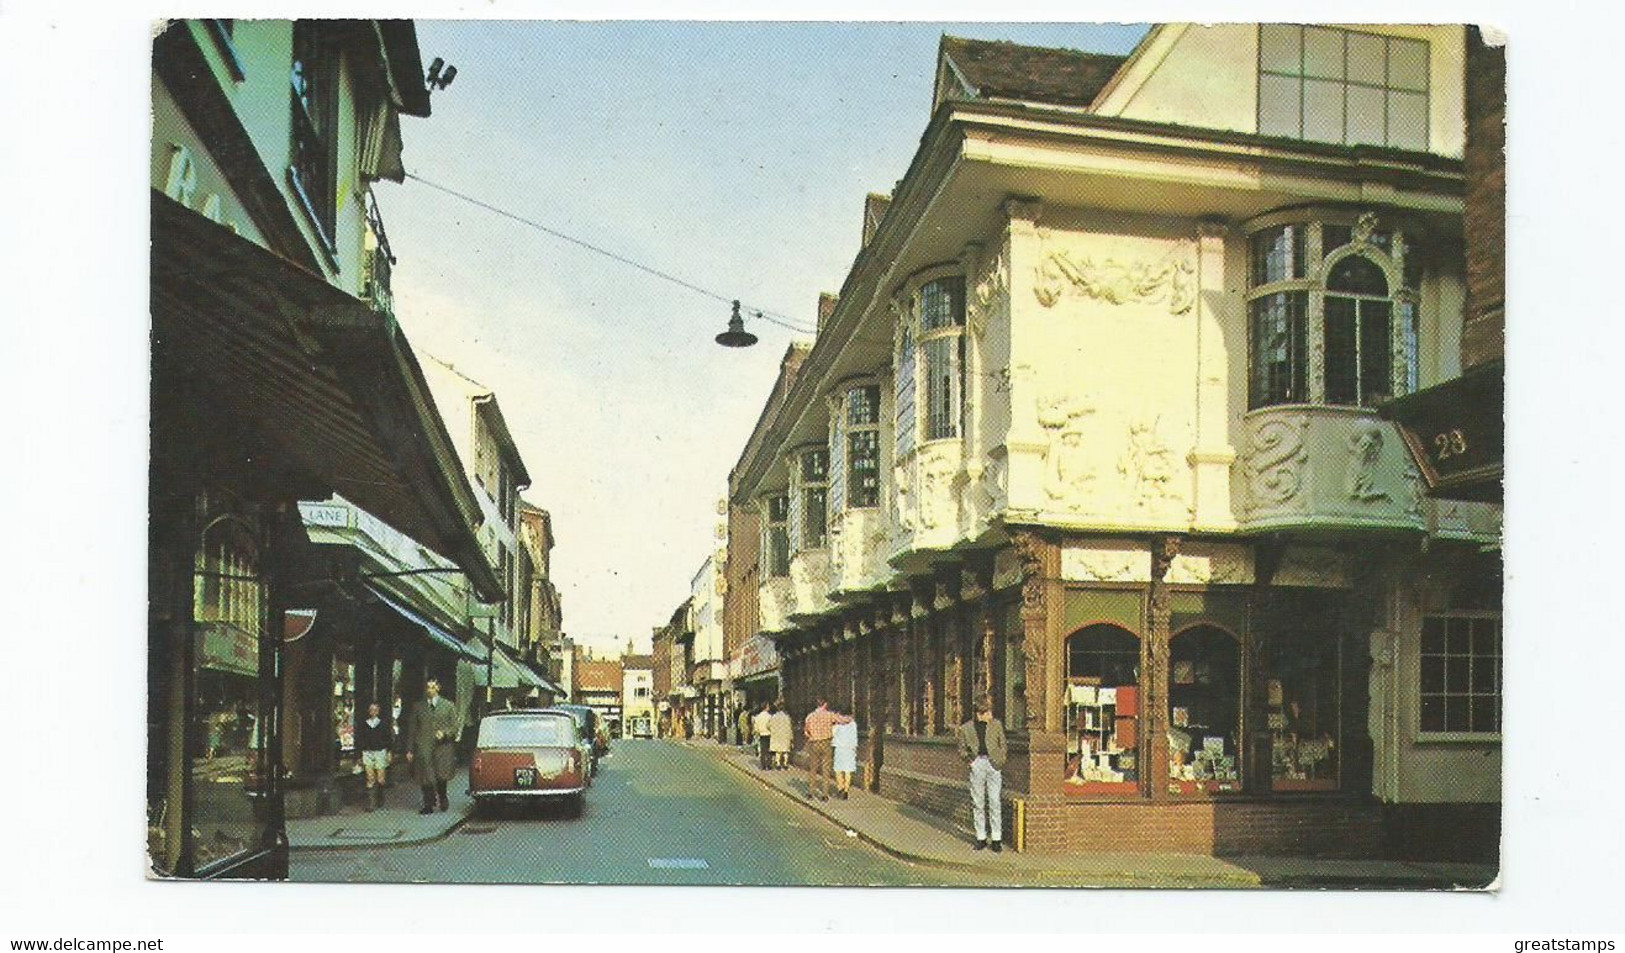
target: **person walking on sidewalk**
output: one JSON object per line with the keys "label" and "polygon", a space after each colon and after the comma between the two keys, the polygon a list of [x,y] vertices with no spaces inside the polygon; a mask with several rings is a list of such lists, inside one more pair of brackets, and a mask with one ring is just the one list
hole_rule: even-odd
{"label": "person walking on sidewalk", "polygon": [[958,750],[969,766],[969,780],[976,840],[974,849],[979,850],[989,847],[995,852],[1002,850],[1002,770],[1007,758],[1006,736],[1002,722],[993,716],[992,697],[984,693],[977,698],[975,717],[958,728]]}
{"label": "person walking on sidewalk", "polygon": [[833,767],[836,785],[836,796],[841,799],[849,799],[851,781],[853,773],[857,770],[858,727],[856,721],[844,710],[836,709],[837,718],[832,730]]}
{"label": "person walking on sidewalk", "polygon": [[808,799],[829,800],[829,785],[832,773],[832,751],[833,729],[838,722],[850,720],[830,710],[826,699],[820,695],[817,707],[805,718],[804,725],[808,763]]}
{"label": "person walking on sidewalk", "polygon": [[455,771],[455,744],[459,727],[459,718],[454,705],[440,696],[440,684],[431,678],[425,685],[425,700],[410,713],[408,721],[407,760],[422,791],[423,806],[418,813],[428,815],[437,809],[443,812],[449,809],[447,785]]}
{"label": "person walking on sidewalk", "polygon": [[745,749],[751,745],[751,731],[753,722],[748,707],[741,706],[738,712],[737,719],[738,736],[737,743],[740,748]]}
{"label": "person walking on sidewalk", "polygon": [[770,748],[775,768],[783,769],[788,767],[790,753],[793,742],[793,721],[782,701],[776,704],[770,720]]}
{"label": "person walking on sidewalk", "polygon": [[772,714],[771,704],[764,703],[761,709],[755,715],[752,722],[758,752],[760,768],[765,771],[771,767],[770,760],[771,756],[770,741]]}
{"label": "person walking on sidewalk", "polygon": [[369,705],[367,718],[360,725],[355,737],[356,746],[360,753],[365,774],[366,796],[365,809],[370,812],[383,807],[392,738],[391,728],[382,721],[380,704],[374,702]]}

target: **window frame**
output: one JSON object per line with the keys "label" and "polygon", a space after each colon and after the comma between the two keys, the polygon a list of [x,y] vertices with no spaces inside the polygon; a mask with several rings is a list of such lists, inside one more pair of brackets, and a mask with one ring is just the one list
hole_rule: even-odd
{"label": "window frame", "polygon": [[[1276,24],[1259,24],[1257,29],[1255,127],[1259,135],[1276,136],[1309,142],[1321,142],[1350,146],[1364,145],[1418,152],[1427,152],[1431,144],[1433,92],[1431,71],[1433,63],[1432,44],[1425,39],[1313,24]],[[1334,140],[1306,135],[1307,100],[1310,83],[1337,85],[1342,110],[1340,139]],[[1291,134],[1265,130],[1266,78],[1295,81],[1297,88],[1297,134]],[[1367,142],[1350,139],[1349,101],[1351,89],[1376,91],[1382,99],[1382,142]],[[1395,145],[1391,129],[1396,97],[1421,96],[1421,146]],[[1310,29],[1327,34],[1337,34],[1341,42],[1340,75],[1336,77],[1316,75],[1309,67],[1307,48]],[[1350,78],[1351,37],[1380,40],[1382,44],[1382,83]],[[1294,28],[1297,32],[1298,67],[1296,73],[1265,64],[1266,30]],[[1419,45],[1423,52],[1420,88],[1398,84],[1394,76],[1395,46]]]}
{"label": "window frame", "polygon": [[[916,447],[936,442],[962,439],[965,431],[965,372],[966,283],[963,274],[954,271],[925,277],[911,297],[913,304],[910,316],[914,366],[915,406],[919,416],[915,427]],[[940,286],[946,286],[949,312],[945,322],[929,328],[925,325],[927,295]],[[940,354],[933,360],[933,350],[945,352],[950,369],[944,380],[947,391],[945,396],[936,392],[937,365],[944,358]],[[937,398],[943,396],[947,400],[939,413]]]}
{"label": "window frame", "polygon": [[[881,416],[884,408],[879,383],[858,381],[843,389],[841,411],[845,425],[843,435],[844,447],[843,462],[847,466],[843,509],[878,509],[882,503],[884,479],[882,466],[881,429]],[[859,392],[873,392],[873,413],[871,419],[859,422],[852,396]],[[860,472],[859,461],[868,457],[873,457],[873,487],[863,487],[857,478]],[[866,454],[860,457],[856,441],[861,437],[867,442]],[[860,498],[860,488],[866,491]],[[873,498],[868,498],[871,489]]]}
{"label": "window frame", "polygon": [[[1249,288],[1247,292],[1247,410],[1303,405],[1373,409],[1384,401],[1415,392],[1421,384],[1421,285],[1426,277],[1422,247],[1425,232],[1407,220],[1380,221],[1374,213],[1310,208],[1261,218],[1250,225],[1247,238]],[[1326,305],[1328,297],[1387,302],[1389,307],[1388,361],[1388,393],[1364,403],[1363,386],[1357,387],[1356,402],[1334,402],[1327,399],[1328,363]],[[1281,294],[1300,302],[1301,315],[1295,327],[1288,327],[1288,354],[1303,357],[1303,393],[1281,396],[1260,394],[1258,302]],[[1348,257],[1363,257],[1379,267],[1390,289],[1384,298],[1327,290],[1327,279],[1334,268]],[[1284,277],[1260,271],[1261,238],[1281,228],[1304,228],[1302,272],[1290,268]],[[1348,242],[1333,248],[1324,247],[1329,233],[1350,235]],[[1354,356],[1357,377],[1363,345],[1357,329]],[[1289,358],[1289,390],[1294,381]]]}
{"label": "window frame", "polygon": [[[1473,743],[1499,743],[1502,739],[1505,725],[1504,638],[1504,623],[1502,611],[1493,609],[1469,610],[1465,609],[1437,609],[1423,613],[1417,635],[1416,674],[1410,681],[1416,692],[1414,741],[1421,744],[1462,742]],[[1495,624],[1496,632],[1497,664],[1496,687],[1493,696],[1473,691],[1470,681],[1467,692],[1425,692],[1422,685],[1424,657],[1435,654],[1424,651],[1423,632],[1429,619],[1492,620]],[[1494,697],[1501,710],[1500,716],[1501,730],[1491,731],[1434,729],[1423,727],[1423,699],[1429,695],[1448,697],[1454,695],[1471,699],[1479,697]],[[1469,644],[1468,659],[1477,659]]]}
{"label": "window frame", "polygon": [[[791,555],[789,535],[790,497],[788,492],[767,493],[762,499],[763,525],[762,555],[763,577],[770,579],[787,578],[790,574],[790,561]],[[783,500],[783,515],[775,518],[775,503]],[[782,537],[782,563],[781,565],[779,541]]]}
{"label": "window frame", "polygon": [[[829,516],[829,504],[828,495],[830,456],[827,444],[802,449],[796,453],[795,460],[799,482],[798,493],[800,504],[800,551],[825,549],[828,542]],[[821,510],[823,518],[814,523],[811,501],[814,493],[822,494]],[[821,478],[815,474],[809,476],[809,461],[819,454],[823,457]],[[811,532],[817,530],[816,536]]]}
{"label": "window frame", "polygon": [[337,272],[337,178],[341,73],[341,54],[324,20],[293,20],[289,84],[290,116],[288,181],[294,197],[304,211],[329,265]]}

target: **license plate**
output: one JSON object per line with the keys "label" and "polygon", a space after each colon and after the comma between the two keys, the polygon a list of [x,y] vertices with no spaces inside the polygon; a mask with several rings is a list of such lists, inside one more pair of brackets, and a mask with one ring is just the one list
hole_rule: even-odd
{"label": "license plate", "polygon": [[516,787],[525,788],[535,786],[538,778],[538,774],[536,768],[526,767],[521,768],[516,768],[514,772],[514,782]]}

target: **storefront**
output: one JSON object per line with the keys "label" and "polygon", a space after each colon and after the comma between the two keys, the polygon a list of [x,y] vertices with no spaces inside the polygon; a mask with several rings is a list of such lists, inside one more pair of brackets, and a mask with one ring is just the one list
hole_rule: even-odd
{"label": "storefront", "polygon": [[[481,592],[493,599],[501,590],[470,529],[477,508],[461,477],[442,423],[428,409],[420,372],[400,332],[384,316],[288,261],[155,191],[152,196],[152,367],[149,562],[148,848],[154,872],[175,877],[285,877],[287,859],[283,746],[289,709],[284,696],[287,627],[303,628],[309,616],[288,620],[287,609],[303,609],[318,570],[295,502],[338,491],[390,517],[404,531],[474,573]],[[321,739],[333,753],[342,744],[333,711],[353,693],[354,675],[328,656],[305,671],[320,700]],[[327,322],[296,331],[286,315],[317,313]]]}

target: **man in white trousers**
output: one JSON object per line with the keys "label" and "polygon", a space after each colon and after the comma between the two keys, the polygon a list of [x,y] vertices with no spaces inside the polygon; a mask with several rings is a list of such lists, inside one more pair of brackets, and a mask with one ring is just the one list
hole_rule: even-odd
{"label": "man in white trousers", "polygon": [[977,700],[975,717],[958,728],[958,747],[961,755],[969,765],[969,778],[976,838],[974,849],[981,850],[990,846],[994,852],[1002,851],[1002,769],[1007,757],[1006,738],[1003,723],[993,716],[992,698],[983,693]]}

